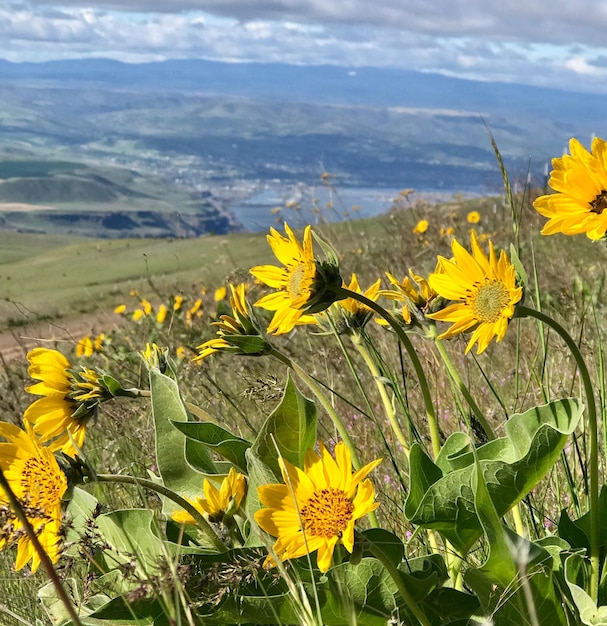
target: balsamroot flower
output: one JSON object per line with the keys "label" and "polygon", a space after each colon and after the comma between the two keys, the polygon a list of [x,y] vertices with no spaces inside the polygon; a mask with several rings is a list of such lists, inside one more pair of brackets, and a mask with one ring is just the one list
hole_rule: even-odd
{"label": "balsamroot flower", "polygon": [[477,341],[477,354],[483,353],[494,336],[499,343],[505,335],[509,321],[513,317],[516,304],[522,299],[522,287],[517,287],[515,269],[503,250],[498,258],[493,245],[489,241],[489,258],[480,247],[476,233],[472,230],[471,237],[472,255],[454,239],[451,246],[455,258],[451,260],[438,256],[441,273],[434,273],[429,276],[429,285],[437,293],[444,298],[455,302],[440,311],[426,316],[432,319],[452,323],[451,327],[439,336],[439,339],[448,338],[469,330],[474,330],[466,349],[466,355]]}
{"label": "balsamroot flower", "polygon": [[23,417],[25,423],[30,424],[42,443],[47,444],[52,451],[60,450],[71,456],[75,456],[84,443],[87,422],[95,415],[99,404],[120,392],[119,385],[110,393],[101,375],[95,370],[83,368],[77,371],[71,369],[71,365],[65,356],[56,350],[37,347],[26,355],[30,364],[28,371],[30,377],[41,381],[26,388],[29,394],[44,396],[31,404],[26,410]]}
{"label": "balsamroot flower", "polygon": [[[425,311],[428,304],[436,295],[425,278],[416,274],[410,269],[409,271],[410,277],[406,276],[400,281],[393,275],[389,272],[385,272],[387,277],[394,289],[381,291],[379,294],[395,301],[405,302],[401,312],[404,322],[409,325],[415,321],[420,322],[424,320],[423,312]],[[382,319],[377,319],[378,323],[385,326],[388,323]]]}
{"label": "balsamroot flower", "polygon": [[[374,460],[353,474],[350,453],[344,442],[339,442],[335,448],[335,459],[321,443],[320,454],[311,449],[306,453],[303,470],[280,458],[280,465],[285,484],[269,484],[258,487],[259,499],[265,507],[255,513],[255,520],[264,531],[277,538],[273,550],[281,560],[297,558],[317,550],[317,566],[323,573],[329,569],[336,544],[340,542],[352,554],[354,542],[354,526],[357,521],[380,506],[375,500],[375,492],[371,481],[365,478],[382,460]],[[269,566],[275,562],[270,555],[266,562]]]}
{"label": "balsamroot flower", "polygon": [[[335,306],[343,311],[346,328],[355,330],[363,328],[372,316],[373,312],[368,306],[353,298],[347,298],[337,302]],[[350,284],[343,286],[347,289],[356,293],[361,294],[370,300],[376,302],[381,294],[380,290],[381,279],[379,279],[363,292],[358,282],[357,275],[352,273]]]}
{"label": "balsamroot flower", "polygon": [[553,169],[548,184],[556,193],[539,197],[534,202],[534,207],[542,216],[550,218],[540,233],[547,235],[558,233],[573,235],[584,233],[592,240],[604,239],[607,229],[607,150],[607,143],[596,136],[592,141],[591,152],[587,151],[577,139],[571,138],[569,145],[570,154],[552,160]]}
{"label": "balsamroot flower", "polygon": [[[202,482],[204,497],[197,497],[193,500],[187,499],[189,503],[210,521],[216,523],[222,522],[226,514],[233,515],[239,508],[246,494],[246,477],[238,472],[232,467],[227,475],[223,480],[219,489],[214,486],[212,482],[205,478]],[[178,523],[187,524],[196,524],[194,517],[186,511],[177,511],[172,514],[172,519]]]}
{"label": "balsamroot flower", "polygon": [[316,322],[312,315],[324,310],[338,299],[329,287],[333,286],[341,287],[342,282],[336,262],[320,262],[315,259],[312,242],[312,233],[310,225],[305,228],[302,245],[298,241],[290,228],[285,221],[286,238],[272,228],[267,239],[276,257],[285,267],[278,267],[270,265],[256,266],[250,270],[251,274],[270,287],[279,290],[263,297],[254,305],[275,312],[274,316],[268,328],[269,333],[280,334],[290,332],[296,325]]}
{"label": "balsamroot flower", "polygon": [[[26,422],[26,431],[12,424],[0,422],[0,437],[8,441],[0,442],[0,466],[11,489],[21,505],[43,548],[54,564],[59,558],[60,552],[61,502],[68,486],[67,480],[54,455],[48,447],[44,447]],[[20,570],[31,560],[31,571],[35,573],[40,563],[40,557],[26,533],[21,522],[10,506],[8,496],[0,486],[0,550],[11,544],[17,543],[17,553],[15,569]]]}
{"label": "balsamroot flower", "polygon": [[246,299],[245,284],[242,283],[236,286],[229,284],[231,292],[230,303],[232,310],[232,316],[226,315],[221,315],[219,321],[211,323],[218,328],[217,333],[218,337],[210,340],[197,347],[200,352],[193,360],[199,361],[216,352],[224,351],[244,355],[254,356],[263,354],[270,350],[269,344],[261,337],[260,332],[253,323]]}

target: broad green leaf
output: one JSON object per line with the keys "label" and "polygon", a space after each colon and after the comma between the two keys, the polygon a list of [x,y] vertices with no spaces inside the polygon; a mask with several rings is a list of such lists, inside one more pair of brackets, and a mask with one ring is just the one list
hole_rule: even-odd
{"label": "broad green leaf", "polygon": [[550,554],[535,544],[505,528],[494,506],[483,478],[480,462],[476,462],[473,478],[476,511],[486,537],[489,554],[487,559],[481,567],[467,571],[465,575],[466,585],[475,592],[486,615],[494,626],[546,624],[568,626],[567,617],[557,596],[553,582],[552,559]]}
{"label": "broad green leaf", "polygon": [[278,460],[279,455],[298,467],[303,467],[303,462],[306,451],[314,446],[316,439],[317,415],[314,403],[304,397],[299,391],[289,375],[281,402],[266,420],[252,446],[255,456],[273,470],[277,476],[280,475]]}
{"label": "broad green leaf", "polygon": [[[581,417],[584,407],[575,399],[565,399],[531,409],[522,414],[513,415],[505,426],[506,436],[489,442],[476,449],[483,480],[498,517],[502,516],[528,493],[550,470]],[[475,508],[475,495],[472,486],[473,474],[475,470],[473,454],[458,434],[456,441],[444,443],[450,453],[438,455],[442,466],[436,465],[416,443],[411,448],[411,488],[405,506],[405,514],[413,522],[423,527],[435,529],[445,536],[460,553],[465,554],[482,533],[482,527]]]}
{"label": "broad green leaf", "polygon": [[579,623],[588,626],[607,626],[607,606],[602,606],[598,607],[591,597],[585,590],[587,579],[586,565],[579,554],[573,554],[566,559],[565,564],[565,579],[569,589],[573,602],[578,610]]}
{"label": "broad green leaf", "polygon": [[[156,446],[156,458],[158,470],[164,485],[184,497],[194,498],[202,492],[203,476],[187,463],[185,447],[186,438],[178,429],[174,427],[173,422],[188,422],[188,413],[181,398],[178,387],[175,381],[162,373],[154,367],[150,371],[150,384],[152,408],[155,428]],[[170,513],[178,509],[174,503],[163,497],[163,509],[165,513]],[[197,451],[197,458],[200,462],[200,455],[208,454],[208,467],[216,472],[210,453]]]}
{"label": "broad green leaf", "polygon": [[166,553],[156,527],[158,522],[153,511],[149,509],[122,509],[98,517],[96,521],[97,529],[111,547],[109,550],[104,550],[100,557],[105,562],[107,570],[115,568],[117,564],[129,562],[133,556],[136,557],[137,570],[141,576],[148,577],[155,571],[159,562]]}
{"label": "broad green leaf", "polygon": [[173,422],[173,425],[185,435],[188,439],[203,444],[208,450],[216,453],[229,461],[234,465],[242,472],[246,472],[246,462],[245,453],[252,443],[234,435],[225,429],[215,424],[208,422]]}
{"label": "broad green leaf", "polygon": [[162,606],[156,598],[146,598],[132,602],[127,602],[121,597],[116,597],[93,613],[88,619],[83,622],[83,626],[152,626],[156,624],[158,619],[163,616],[163,610]]}
{"label": "broad green leaf", "polygon": [[87,522],[92,519],[95,510],[98,504],[97,499],[86,491],[78,487],[74,487],[65,515],[68,522],[65,526],[67,530],[66,539],[66,544],[69,548],[64,552],[72,556],[77,556],[79,552],[78,542],[85,531]]}
{"label": "broad green leaf", "polygon": [[[395,566],[399,565],[403,559],[405,552],[405,547],[401,540],[394,534],[386,530],[379,528],[374,528],[364,531],[362,534],[366,541],[373,545],[375,549],[379,549]],[[372,556],[368,546],[362,553],[367,556]]]}
{"label": "broad green leaf", "polygon": [[[38,591],[38,596],[49,619],[54,626],[67,626],[73,624],[64,603],[58,598],[54,583],[50,582],[42,586]],[[84,626],[90,623],[85,618],[110,600],[106,594],[95,594],[87,599],[86,605],[82,605],[81,592],[78,582],[73,578],[67,578],[62,581],[65,589],[73,602]]]}

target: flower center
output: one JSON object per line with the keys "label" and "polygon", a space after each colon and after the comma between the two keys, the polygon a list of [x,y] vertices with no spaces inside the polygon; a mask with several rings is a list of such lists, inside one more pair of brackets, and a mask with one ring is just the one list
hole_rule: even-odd
{"label": "flower center", "polygon": [[22,490],[20,495],[22,499],[26,500],[27,506],[36,509],[46,510],[56,505],[61,499],[66,487],[65,483],[57,473],[57,470],[52,467],[47,460],[39,457],[29,457],[25,463],[22,470],[20,485]]}
{"label": "flower center", "polygon": [[306,279],[306,265],[303,263],[298,263],[290,272],[289,274],[287,287],[290,298],[295,302],[299,299],[303,298],[307,300],[309,292],[309,285]]}
{"label": "flower center", "polygon": [[314,494],[305,504],[300,513],[305,532],[311,535],[328,539],[336,536],[340,537],[351,520],[354,509],[354,504],[343,490],[331,488],[326,488]]}
{"label": "flower center", "polygon": [[480,322],[496,322],[499,318],[502,312],[508,305],[510,300],[509,289],[500,281],[494,280],[478,287],[478,288],[471,298],[471,302],[474,313]]}
{"label": "flower center", "polygon": [[607,190],[602,189],[600,193],[589,203],[591,207],[590,212],[601,215],[604,210],[607,209]]}

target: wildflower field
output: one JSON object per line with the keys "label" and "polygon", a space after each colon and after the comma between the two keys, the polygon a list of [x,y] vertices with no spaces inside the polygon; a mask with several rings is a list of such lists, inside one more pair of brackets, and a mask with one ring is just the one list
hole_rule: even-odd
{"label": "wildflower field", "polygon": [[504,196],[435,206],[412,202],[404,189],[390,214],[374,220],[291,228],[287,209],[279,212],[258,262],[249,263],[252,247],[231,246],[225,276],[218,280],[216,265],[173,285],[148,280],[105,301],[116,322],[67,342],[40,341],[18,360],[3,361],[0,434],[0,624],[120,626],[279,625],[607,625],[606,392],[604,347],[607,178],[607,144],[597,137],[589,150],[572,138],[568,154],[554,159],[548,190],[513,195],[504,171]]}

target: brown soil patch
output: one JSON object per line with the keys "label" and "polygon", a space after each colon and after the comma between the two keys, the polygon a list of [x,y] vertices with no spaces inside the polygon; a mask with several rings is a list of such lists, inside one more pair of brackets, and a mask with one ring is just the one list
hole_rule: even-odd
{"label": "brown soil patch", "polygon": [[105,332],[120,323],[121,317],[111,312],[106,312],[62,318],[48,322],[40,322],[0,332],[0,363],[19,359],[25,361],[27,351],[37,347],[59,348],[65,350],[69,347],[73,347],[83,336]]}

